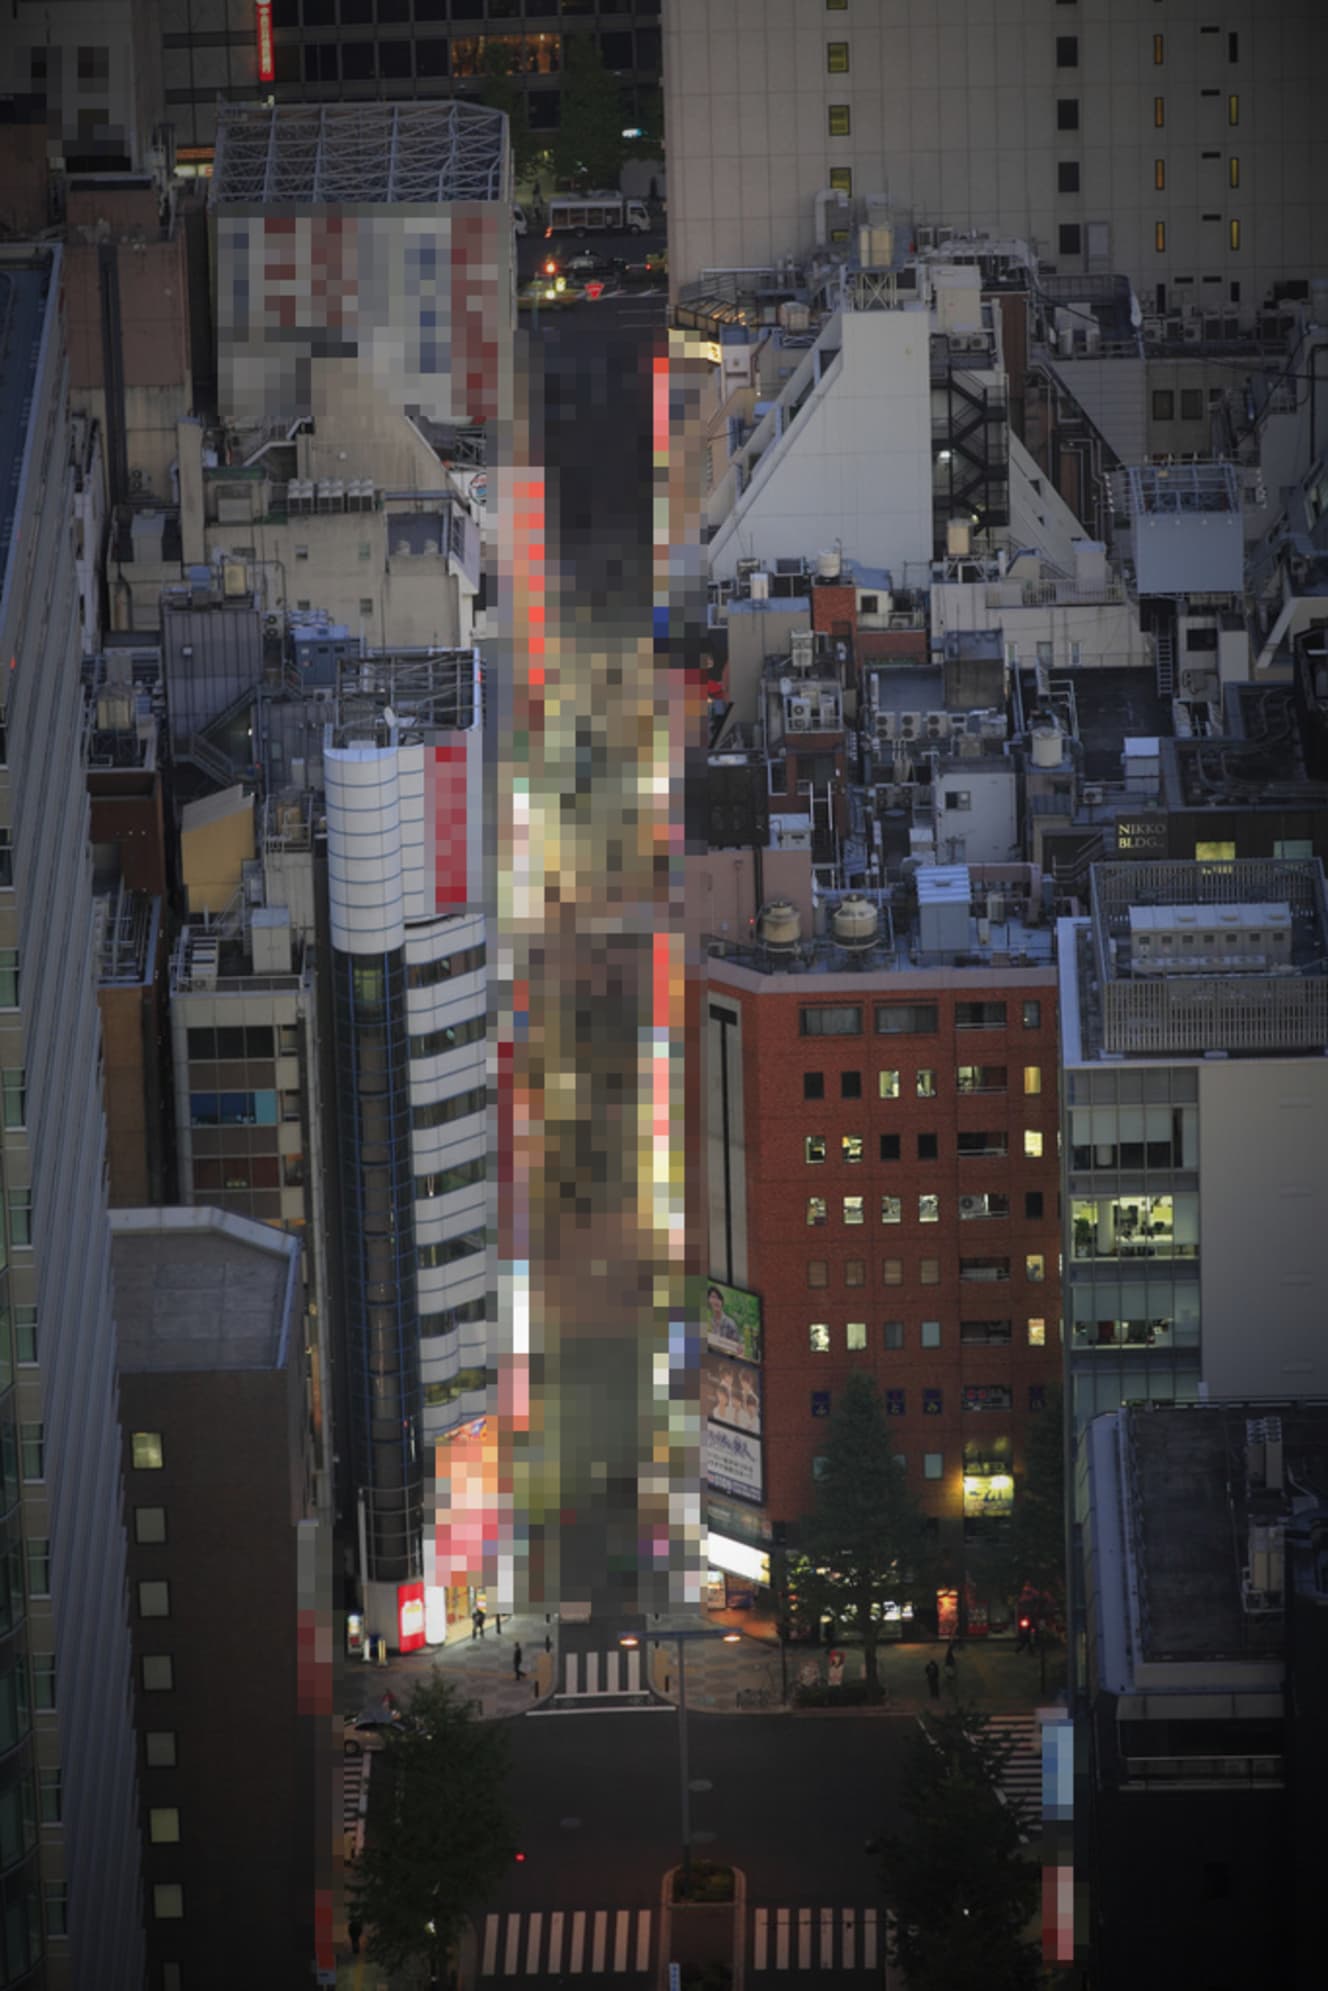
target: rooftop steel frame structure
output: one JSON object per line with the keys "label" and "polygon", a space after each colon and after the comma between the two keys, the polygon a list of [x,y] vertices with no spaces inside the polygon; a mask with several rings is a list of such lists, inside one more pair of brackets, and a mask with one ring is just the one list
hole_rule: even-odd
{"label": "rooftop steel frame structure", "polygon": [[467,101],[443,100],[430,103],[246,106],[230,103],[219,104],[215,163],[209,198],[213,206],[377,204],[412,205],[511,200],[510,161],[505,114]]}

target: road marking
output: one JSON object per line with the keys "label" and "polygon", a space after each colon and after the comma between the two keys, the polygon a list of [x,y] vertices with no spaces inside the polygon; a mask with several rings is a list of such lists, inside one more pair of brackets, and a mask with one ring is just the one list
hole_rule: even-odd
{"label": "road marking", "polygon": [[798,1969],[803,1970],[810,1968],[811,1960],[812,1912],[810,1908],[803,1908],[798,1910]]}
{"label": "road marking", "polygon": [[756,1909],[753,1954],[753,1967],[757,1970],[764,1970],[767,1966],[768,1942],[768,1910],[764,1908]]}
{"label": "road marking", "polygon": [[504,1974],[509,1976],[515,1973],[519,1948],[520,1928],[520,1914],[510,1916],[508,1928],[504,1960]]}
{"label": "road marking", "polygon": [[586,1929],[586,1911],[575,1911],[573,1917],[571,1952],[569,1967],[571,1974],[578,1974],[582,1971],[583,1965]]}
{"label": "road marking", "polygon": [[618,1910],[615,1927],[613,1969],[619,1974],[627,1969],[630,1933],[630,1911]]}
{"label": "road marking", "polygon": [[855,1949],[855,1910],[845,1908],[842,1912],[842,1947],[841,1951],[842,1967],[850,1970],[855,1967],[854,1953]]}
{"label": "road marking", "polygon": [[525,1970],[528,1975],[536,1974],[538,1969],[543,1918],[542,1912],[532,1911],[529,1918]]}
{"label": "road marking", "polygon": [[779,1970],[787,1970],[789,1962],[790,1911],[786,1909],[776,1910],[776,1955],[775,1968]]}
{"label": "road marking", "polygon": [[490,1914],[486,1917],[485,1938],[481,1969],[482,1976],[493,1976],[496,1964],[500,1917],[496,1914]]}
{"label": "road marking", "polygon": [[594,1919],[591,1970],[592,1974],[603,1974],[605,1966],[605,1956],[607,1940],[608,1911],[595,1911]]}
{"label": "road marking", "polygon": [[822,1968],[832,1968],[834,1959],[834,1911],[830,1908],[822,1908],[820,1916],[820,1964]]}
{"label": "road marking", "polygon": [[651,1912],[645,1909],[639,1915],[636,1962],[636,1971],[645,1973],[649,1964],[651,1928]]}
{"label": "road marking", "polygon": [[863,1911],[863,1968],[875,1971],[877,1963],[877,1910],[868,1908]]}
{"label": "road marking", "polygon": [[548,1957],[547,1967],[550,1975],[560,1974],[562,1966],[562,1955],[564,1932],[564,1911],[555,1911],[550,1915]]}

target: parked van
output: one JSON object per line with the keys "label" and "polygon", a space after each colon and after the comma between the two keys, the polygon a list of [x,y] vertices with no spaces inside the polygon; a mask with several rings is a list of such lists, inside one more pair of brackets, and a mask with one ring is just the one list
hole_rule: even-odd
{"label": "parked van", "polygon": [[647,232],[651,226],[648,209],[644,201],[624,199],[623,195],[606,193],[581,197],[557,197],[549,201],[546,234],[569,233],[582,237],[592,232],[628,232],[636,234]]}
{"label": "parked van", "polygon": [[513,208],[513,222],[515,234],[519,237],[525,236],[528,232],[528,220],[524,208],[517,203]]}

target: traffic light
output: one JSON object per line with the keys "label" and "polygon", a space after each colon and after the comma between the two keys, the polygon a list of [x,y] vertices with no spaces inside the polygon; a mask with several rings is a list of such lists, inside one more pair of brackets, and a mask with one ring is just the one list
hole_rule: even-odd
{"label": "traffic light", "polygon": [[519,1850],[514,1853],[514,1860],[516,1864],[524,1864],[527,1857],[525,1851]]}

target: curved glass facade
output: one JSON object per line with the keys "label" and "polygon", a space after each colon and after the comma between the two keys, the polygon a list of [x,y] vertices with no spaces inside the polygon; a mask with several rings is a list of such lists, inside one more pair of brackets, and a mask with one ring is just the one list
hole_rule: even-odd
{"label": "curved glass facade", "polygon": [[354,1475],[364,1503],[368,1579],[397,1583],[421,1574],[422,1470],[418,1440],[420,1388],[409,1068],[410,1053],[403,949],[376,955],[333,954],[333,977],[343,1261]]}

